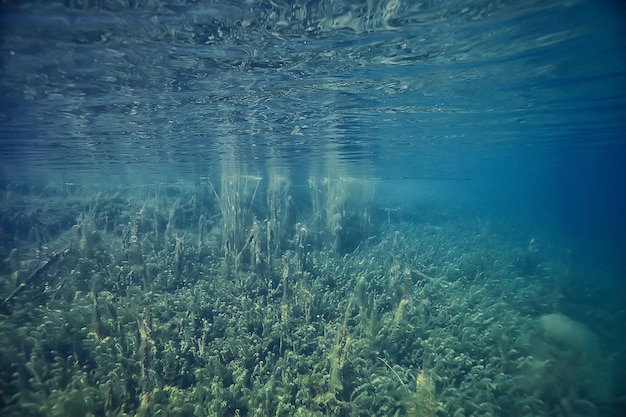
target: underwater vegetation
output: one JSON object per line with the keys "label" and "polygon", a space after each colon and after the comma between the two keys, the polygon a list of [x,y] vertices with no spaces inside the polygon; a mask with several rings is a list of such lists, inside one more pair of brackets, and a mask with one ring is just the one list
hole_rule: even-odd
{"label": "underwater vegetation", "polygon": [[483,224],[417,207],[379,208],[375,200],[376,183],[346,179],[310,178],[306,187],[294,187],[283,177],[224,176],[219,181],[193,185],[156,185],[123,189],[94,190],[83,187],[45,188],[15,186],[3,191],[0,210],[0,405],[1,416],[419,416],[521,416],[618,416],[624,402],[614,365],[623,361],[620,335],[607,330],[624,318],[615,313],[574,305],[567,296],[576,291],[575,275],[557,255],[542,252],[540,245],[487,230]]}

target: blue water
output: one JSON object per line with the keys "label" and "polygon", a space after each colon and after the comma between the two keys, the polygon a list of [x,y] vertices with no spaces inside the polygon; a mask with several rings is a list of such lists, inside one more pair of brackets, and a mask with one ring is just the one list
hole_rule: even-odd
{"label": "blue water", "polygon": [[465,204],[470,208],[519,218],[586,247],[580,251],[608,253],[618,260],[626,253],[625,148],[626,54],[625,11],[618,1],[530,2],[428,2],[417,5],[399,2],[261,2],[255,5],[220,1],[180,4],[176,2],[28,2],[5,3],[2,13],[0,132],[3,182],[20,182],[152,184],[158,182],[192,182],[221,172],[225,164],[244,174],[282,173],[303,184],[308,176],[382,178],[412,189],[425,188],[443,204]]}
{"label": "blue water", "polygon": [[0,11],[0,181],[5,188],[25,184],[40,187],[126,187],[162,184],[197,184],[231,175],[290,178],[293,189],[306,188],[310,177],[375,181],[378,207],[415,207],[485,223],[485,229],[519,243],[533,241],[545,256],[566,257],[576,275],[597,287],[623,293],[626,272],[626,8],[618,1],[382,1],[147,1],[4,1]]}

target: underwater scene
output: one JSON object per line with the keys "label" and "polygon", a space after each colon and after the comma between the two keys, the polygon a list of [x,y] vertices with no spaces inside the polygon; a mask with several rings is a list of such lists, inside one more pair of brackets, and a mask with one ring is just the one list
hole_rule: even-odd
{"label": "underwater scene", "polygon": [[349,417],[617,417],[626,415],[626,10],[618,1],[206,0],[5,0],[0,10],[0,416]]}

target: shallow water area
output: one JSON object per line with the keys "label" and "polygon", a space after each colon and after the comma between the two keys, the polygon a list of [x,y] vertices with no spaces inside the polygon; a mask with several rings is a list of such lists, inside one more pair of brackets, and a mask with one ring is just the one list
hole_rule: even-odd
{"label": "shallow water area", "polygon": [[0,25],[0,411],[3,416],[506,416],[545,417],[621,416],[626,404],[624,281],[626,266],[625,124],[626,49],[622,6],[611,1],[240,1],[43,1],[3,2]]}

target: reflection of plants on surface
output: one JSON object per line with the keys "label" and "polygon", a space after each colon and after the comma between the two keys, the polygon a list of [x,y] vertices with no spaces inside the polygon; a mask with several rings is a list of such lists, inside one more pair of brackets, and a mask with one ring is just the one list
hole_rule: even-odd
{"label": "reflection of plants on surface", "polygon": [[[17,238],[2,241],[7,260],[0,280],[3,299],[36,270],[33,280],[9,299],[0,320],[0,405],[3,416],[84,415],[102,416],[159,415],[186,416],[457,416],[576,416],[599,409],[596,403],[603,400],[587,382],[600,375],[581,363],[580,349],[553,340],[566,321],[542,319],[536,324],[530,317],[547,313],[554,296],[538,276],[518,275],[517,259],[502,242],[493,242],[472,234],[464,223],[435,228],[417,224],[381,224],[374,227],[368,214],[374,202],[371,184],[312,179],[310,212],[296,212],[288,181],[281,178],[232,177],[221,182],[219,187],[163,187],[93,195],[73,190],[70,225],[55,219],[58,209],[38,212],[37,221],[66,226],[22,243],[17,255],[10,256]],[[529,371],[570,381],[552,388],[527,378]],[[21,209],[31,214],[42,198],[13,194]],[[350,229],[349,217],[360,233],[339,236],[351,240],[352,250],[341,250],[336,231]],[[71,250],[47,269],[41,267],[67,246]],[[4,216],[24,228],[23,220],[10,213]],[[532,340],[541,342],[542,350],[530,350]],[[332,217],[339,212],[342,220],[334,224]],[[541,274],[549,272],[546,256]],[[377,239],[366,240],[377,230]],[[42,206],[53,207],[55,199]]]}

